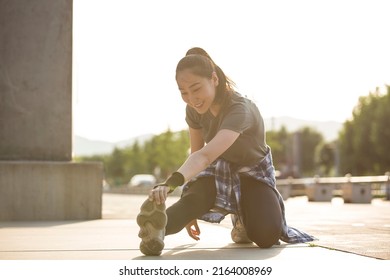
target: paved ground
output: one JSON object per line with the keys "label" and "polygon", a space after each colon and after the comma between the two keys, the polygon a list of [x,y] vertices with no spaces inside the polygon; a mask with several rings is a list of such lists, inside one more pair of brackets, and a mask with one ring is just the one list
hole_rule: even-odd
{"label": "paved ground", "polygon": [[[306,197],[298,197],[287,199],[286,204],[287,221],[290,225],[316,236],[319,240],[310,244],[291,245],[283,243],[270,249],[259,249],[253,245],[238,245],[231,242],[230,235],[231,226],[229,217],[219,225],[201,223],[201,240],[197,242],[188,237],[185,231],[166,238],[166,247],[161,257],[145,257],[138,250],[139,238],[137,237],[138,229],[134,219],[145,196],[138,195],[103,194],[103,220],[81,221],[22,222],[0,222],[0,260],[37,259],[120,259],[124,260],[135,259],[250,259],[275,259],[280,260],[297,259],[308,260],[314,256],[321,258],[360,260],[377,259],[383,259],[390,260],[390,202],[378,199],[374,200],[371,204],[344,204],[340,198],[335,198],[330,202],[308,202]],[[173,203],[178,197],[170,197],[167,204]]]}
{"label": "paved ground", "polygon": [[[305,196],[290,198],[285,202],[286,210],[286,216],[288,224],[311,234],[318,238],[319,240],[311,244],[380,259],[385,259],[390,260],[390,201],[386,201],[382,199],[374,199],[371,204],[345,204],[341,198],[333,198],[331,202],[309,202]],[[104,197],[104,203],[103,218],[108,219],[122,218],[129,219],[134,219],[138,212],[140,202],[141,204],[145,196],[139,195],[122,195],[106,194]],[[220,225],[230,231],[231,227],[230,217],[227,217]],[[177,198],[172,196],[167,204],[174,202]],[[203,239],[210,238],[207,234],[203,234]]]}
{"label": "paved ground", "polygon": [[[352,279],[356,277],[360,279],[387,274],[390,267],[390,202],[377,199],[370,204],[344,204],[340,198],[336,198],[329,202],[308,202],[305,197],[290,198],[286,202],[287,220],[290,225],[316,236],[319,240],[310,244],[291,245],[283,243],[268,249],[260,249],[252,244],[246,245],[234,244],[230,238],[231,225],[229,217],[218,225],[201,222],[201,240],[197,242],[188,237],[185,230],[175,235],[166,237],[163,253],[158,257],[147,257],[142,255],[138,248],[140,240],[137,236],[139,228],[134,220],[146,195],[103,194],[103,219],[87,221],[6,222],[0,222],[0,279],[37,279],[41,280],[52,279],[98,279],[110,280],[127,278],[136,279],[162,279],[164,276],[132,274],[122,274],[125,269],[137,270],[147,268],[156,268],[165,269],[178,268],[182,272],[186,269],[202,269],[202,273],[195,276],[167,276],[166,279],[214,279],[213,272],[224,273],[226,268],[263,268],[272,269],[271,275],[245,275],[223,274],[223,278],[244,279],[257,278],[276,279],[296,278],[301,279]],[[170,197],[167,204],[173,203],[178,197]]]}

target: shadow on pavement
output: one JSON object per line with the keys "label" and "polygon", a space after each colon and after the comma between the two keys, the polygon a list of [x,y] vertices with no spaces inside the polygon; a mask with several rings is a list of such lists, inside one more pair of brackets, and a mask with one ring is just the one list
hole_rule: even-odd
{"label": "shadow on pavement", "polygon": [[244,246],[237,244],[230,244],[224,247],[218,248],[203,248],[195,247],[195,244],[190,244],[186,245],[183,245],[163,251],[162,256],[138,256],[132,260],[157,260],[155,259],[164,260],[238,260],[236,259],[245,260],[264,260],[272,258],[280,254],[287,245],[278,245],[268,249],[261,249],[254,245]]}

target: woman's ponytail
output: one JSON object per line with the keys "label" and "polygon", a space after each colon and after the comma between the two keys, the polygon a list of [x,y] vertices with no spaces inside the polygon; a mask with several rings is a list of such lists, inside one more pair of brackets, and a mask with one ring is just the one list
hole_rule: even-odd
{"label": "woman's ponytail", "polygon": [[[207,52],[203,48],[195,47],[190,49],[186,52],[186,56],[180,61],[176,70],[176,73],[181,70],[188,68],[193,69],[195,74],[206,77],[211,78],[212,71],[216,72],[219,82],[219,83],[216,89],[216,93],[215,102],[220,104],[225,102],[226,98],[227,100],[234,91],[235,85],[233,81],[228,78],[220,67],[215,63]],[[197,56],[203,57],[203,59],[195,59],[196,55]],[[208,59],[206,62],[200,60],[204,60],[204,57]]]}

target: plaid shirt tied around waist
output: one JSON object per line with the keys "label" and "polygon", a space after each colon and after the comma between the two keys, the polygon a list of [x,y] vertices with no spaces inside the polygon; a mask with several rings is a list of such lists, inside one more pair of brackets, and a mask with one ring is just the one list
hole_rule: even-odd
{"label": "plaid shirt tied around waist", "polygon": [[259,162],[253,166],[244,168],[235,165],[223,159],[218,159],[212,164],[183,186],[183,193],[188,189],[191,183],[201,177],[211,176],[215,177],[216,188],[217,194],[214,208],[200,218],[200,219],[208,222],[217,223],[221,222],[227,214],[235,214],[240,216],[240,198],[241,194],[240,187],[240,175],[248,176],[264,183],[273,189],[277,195],[282,212],[282,229],[281,240],[287,243],[302,243],[316,240],[313,236],[287,225],[285,217],[285,209],[283,199],[276,187],[275,172],[271,152],[269,148],[267,155]]}

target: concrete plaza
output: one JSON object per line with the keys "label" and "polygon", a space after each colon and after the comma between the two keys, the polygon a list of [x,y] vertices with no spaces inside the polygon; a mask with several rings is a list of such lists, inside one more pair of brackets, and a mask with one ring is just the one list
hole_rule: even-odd
{"label": "concrete plaza", "polygon": [[[103,198],[103,219],[83,221],[41,221],[19,222],[0,222],[0,259],[5,260],[48,259],[83,260],[106,260],[183,259],[261,259],[296,259],[309,260],[315,257],[335,259],[379,259],[390,260],[390,202],[380,199],[374,199],[371,204],[344,204],[341,198],[335,198],[330,202],[309,202],[305,196],[289,198],[285,203],[288,224],[315,236],[319,240],[308,244],[300,244],[294,245],[283,243],[268,249],[259,249],[253,244],[234,244],[230,238],[231,224],[229,216],[220,224],[212,224],[200,222],[201,240],[195,241],[188,237],[185,230],[175,235],[165,237],[166,247],[160,257],[144,257],[138,249],[139,242],[138,229],[135,218],[146,195],[129,195],[104,193]],[[167,205],[173,203],[179,197],[173,196],[167,200]]]}

